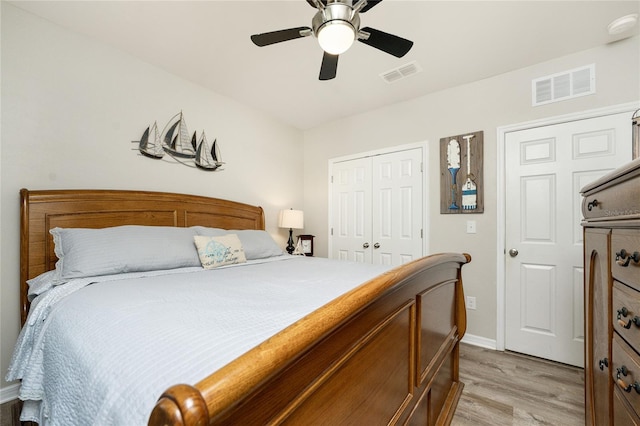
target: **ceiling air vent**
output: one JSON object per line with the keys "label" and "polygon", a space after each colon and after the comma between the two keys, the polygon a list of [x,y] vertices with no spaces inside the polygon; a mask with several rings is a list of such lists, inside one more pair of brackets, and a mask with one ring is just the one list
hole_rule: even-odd
{"label": "ceiling air vent", "polygon": [[532,105],[535,106],[556,102],[596,93],[595,84],[595,63],[587,66],[539,78],[532,81]]}
{"label": "ceiling air vent", "polygon": [[418,63],[414,61],[399,67],[380,74],[380,77],[386,82],[390,84],[414,74],[422,71],[421,67],[417,64]]}

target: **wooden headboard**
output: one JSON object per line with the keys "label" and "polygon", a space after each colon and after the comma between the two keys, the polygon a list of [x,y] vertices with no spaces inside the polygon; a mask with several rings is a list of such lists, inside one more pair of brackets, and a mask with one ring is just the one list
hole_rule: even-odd
{"label": "wooden headboard", "polygon": [[54,269],[57,258],[54,252],[53,238],[48,231],[54,227],[69,228],[100,228],[124,225],[170,226],[185,227],[198,225],[228,229],[265,229],[264,213],[261,207],[225,200],[200,196],[160,192],[115,190],[51,190],[31,191],[23,188],[20,192],[21,198],[20,275],[20,296],[22,325],[26,320],[29,307],[27,281],[46,271]]}

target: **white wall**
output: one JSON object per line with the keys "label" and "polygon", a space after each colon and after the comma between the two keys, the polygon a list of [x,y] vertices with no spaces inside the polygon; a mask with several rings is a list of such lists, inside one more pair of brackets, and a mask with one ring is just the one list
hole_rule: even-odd
{"label": "white wall", "polygon": [[[428,141],[429,150],[427,176],[430,198],[426,207],[429,213],[429,246],[432,252],[461,251],[470,253],[474,260],[462,270],[466,294],[477,297],[477,310],[468,313],[468,333],[492,341],[496,340],[496,315],[497,209],[496,202],[497,174],[497,127],[612,105],[640,100],[640,38],[636,37],[594,49],[582,52],[530,67],[347,118],[305,132],[304,157],[304,210],[315,213],[304,218],[307,230],[317,236],[314,247],[319,256],[326,256],[328,244],[328,159],[408,143]],[[484,130],[484,155],[485,207],[484,214],[462,215],[439,214],[440,179],[439,174],[439,138]],[[597,94],[539,107],[531,107],[531,79],[571,69],[592,63],[596,64]],[[469,218],[477,221],[477,234],[466,234],[466,222]]]}
{"label": "white wall", "polygon": [[[302,208],[302,133],[225,97],[213,93],[127,55],[51,24],[1,1],[2,33],[2,98],[0,184],[0,231],[2,235],[0,265],[1,324],[0,335],[1,354],[0,371],[4,378],[19,329],[19,189],[97,188],[153,190],[189,193],[230,199],[260,205],[265,209],[267,229],[284,247],[287,234],[277,228],[277,211],[282,208]],[[226,171],[210,173],[139,156],[132,141],[139,139],[146,126],[157,120],[160,127],[181,109],[191,130],[205,130],[209,139],[218,138]],[[3,379],[4,396],[9,394]]]}

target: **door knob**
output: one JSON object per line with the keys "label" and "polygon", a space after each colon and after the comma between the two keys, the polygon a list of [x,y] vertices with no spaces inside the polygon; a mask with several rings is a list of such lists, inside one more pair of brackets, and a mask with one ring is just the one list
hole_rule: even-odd
{"label": "door knob", "polygon": [[363,245],[363,249],[364,247],[365,249],[369,247],[369,243],[367,242],[366,241]]}
{"label": "door knob", "polygon": [[512,249],[509,250],[509,255],[512,257],[516,257],[519,253],[517,249],[512,248]]}
{"label": "door knob", "polygon": [[377,249],[381,246],[380,245],[379,243],[375,243],[374,246],[375,249]]}

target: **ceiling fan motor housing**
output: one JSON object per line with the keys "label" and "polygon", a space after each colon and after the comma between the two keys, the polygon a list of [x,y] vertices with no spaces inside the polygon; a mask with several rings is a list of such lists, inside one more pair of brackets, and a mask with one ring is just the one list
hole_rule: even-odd
{"label": "ceiling fan motor housing", "polygon": [[357,35],[360,27],[360,19],[358,13],[354,13],[351,5],[339,2],[332,2],[334,3],[329,3],[321,10],[316,13],[312,21],[313,32],[316,37],[318,37],[320,31],[328,25],[337,24],[347,24],[353,29],[354,37]]}

